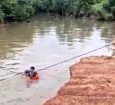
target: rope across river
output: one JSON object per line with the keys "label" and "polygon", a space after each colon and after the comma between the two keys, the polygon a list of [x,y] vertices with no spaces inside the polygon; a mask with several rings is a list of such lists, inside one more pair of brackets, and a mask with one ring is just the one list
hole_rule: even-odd
{"label": "rope across river", "polygon": [[[67,59],[63,61],[56,63],[46,67],[36,70],[37,72],[45,70],[47,70],[52,67],[56,66],[60,64],[62,64],[69,61],[83,56],[91,53],[102,49],[106,47],[108,47],[109,50],[109,46],[112,44],[108,44],[106,45],[105,45],[96,49],[94,49],[85,53],[75,56],[69,59]],[[23,74],[21,75],[25,74],[22,72],[16,73],[18,72],[10,71],[12,73],[6,75],[11,75],[12,74],[16,75]],[[5,79],[0,79],[0,81],[3,81],[8,79],[10,78],[3,78]],[[5,74],[4,76],[6,76]]]}

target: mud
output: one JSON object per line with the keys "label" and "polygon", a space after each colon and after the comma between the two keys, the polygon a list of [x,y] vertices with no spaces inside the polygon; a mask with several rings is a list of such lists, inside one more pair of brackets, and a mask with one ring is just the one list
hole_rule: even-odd
{"label": "mud", "polygon": [[70,71],[71,77],[68,83],[67,83],[60,89],[55,97],[50,100],[49,100],[43,105],[114,105],[115,103],[115,59],[114,57],[98,56],[90,56],[92,57],[88,57],[81,59],[79,63],[75,64],[70,67]]}

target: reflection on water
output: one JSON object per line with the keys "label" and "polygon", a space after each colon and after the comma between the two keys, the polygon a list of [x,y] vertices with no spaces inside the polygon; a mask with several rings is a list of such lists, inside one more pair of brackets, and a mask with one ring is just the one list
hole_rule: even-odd
{"label": "reflection on water", "polygon": [[[38,69],[46,67],[50,65],[64,60],[83,53],[97,48],[106,44],[110,43],[112,38],[114,38],[115,33],[114,26],[115,28],[115,23],[99,22],[93,21],[93,20],[62,18],[44,17],[40,16],[42,17],[37,17],[33,19],[30,23],[15,23],[1,27],[0,28],[0,79],[6,78],[10,78],[5,81],[0,82],[0,105],[41,105],[48,99],[55,95],[57,91],[64,83],[68,81],[69,77],[69,66],[74,63],[79,59],[74,60],[51,68],[46,71],[39,71],[40,79],[39,81],[29,81],[24,77],[20,75],[16,76],[12,75],[12,71],[18,72],[22,72],[26,69],[28,69],[31,65],[35,65],[36,69]],[[105,48],[104,49],[94,52],[88,55],[106,55],[108,54],[108,50],[109,49]]]}

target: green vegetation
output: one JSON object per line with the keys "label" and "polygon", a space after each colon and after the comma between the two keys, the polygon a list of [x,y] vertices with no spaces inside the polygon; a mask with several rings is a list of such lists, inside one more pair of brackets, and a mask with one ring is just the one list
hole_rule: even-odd
{"label": "green vegetation", "polygon": [[34,11],[33,6],[34,0],[0,0],[0,21],[20,21],[24,20],[28,18],[34,14]]}
{"label": "green vegetation", "polygon": [[101,2],[98,2],[92,6],[92,10],[95,15],[98,15],[99,19],[108,20],[114,20],[115,18],[115,1],[113,0],[98,0]]}
{"label": "green vegetation", "polygon": [[29,18],[37,13],[38,14],[42,12],[43,13],[49,13],[58,14],[64,16],[68,16],[81,17],[86,16],[84,17],[89,17],[93,15],[97,17],[102,20],[115,20],[115,1],[113,0],[0,0],[0,23],[2,23],[8,21],[20,21],[25,20]]}

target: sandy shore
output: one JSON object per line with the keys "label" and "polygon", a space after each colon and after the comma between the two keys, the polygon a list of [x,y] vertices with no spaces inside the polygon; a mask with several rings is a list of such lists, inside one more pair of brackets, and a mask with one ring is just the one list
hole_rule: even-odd
{"label": "sandy shore", "polygon": [[87,57],[80,60],[80,62],[70,67],[71,77],[68,83],[67,83],[58,91],[57,96],[48,101],[43,105],[115,105],[115,58],[113,57],[107,57],[103,56],[99,57],[97,56],[93,56],[91,57]]}

